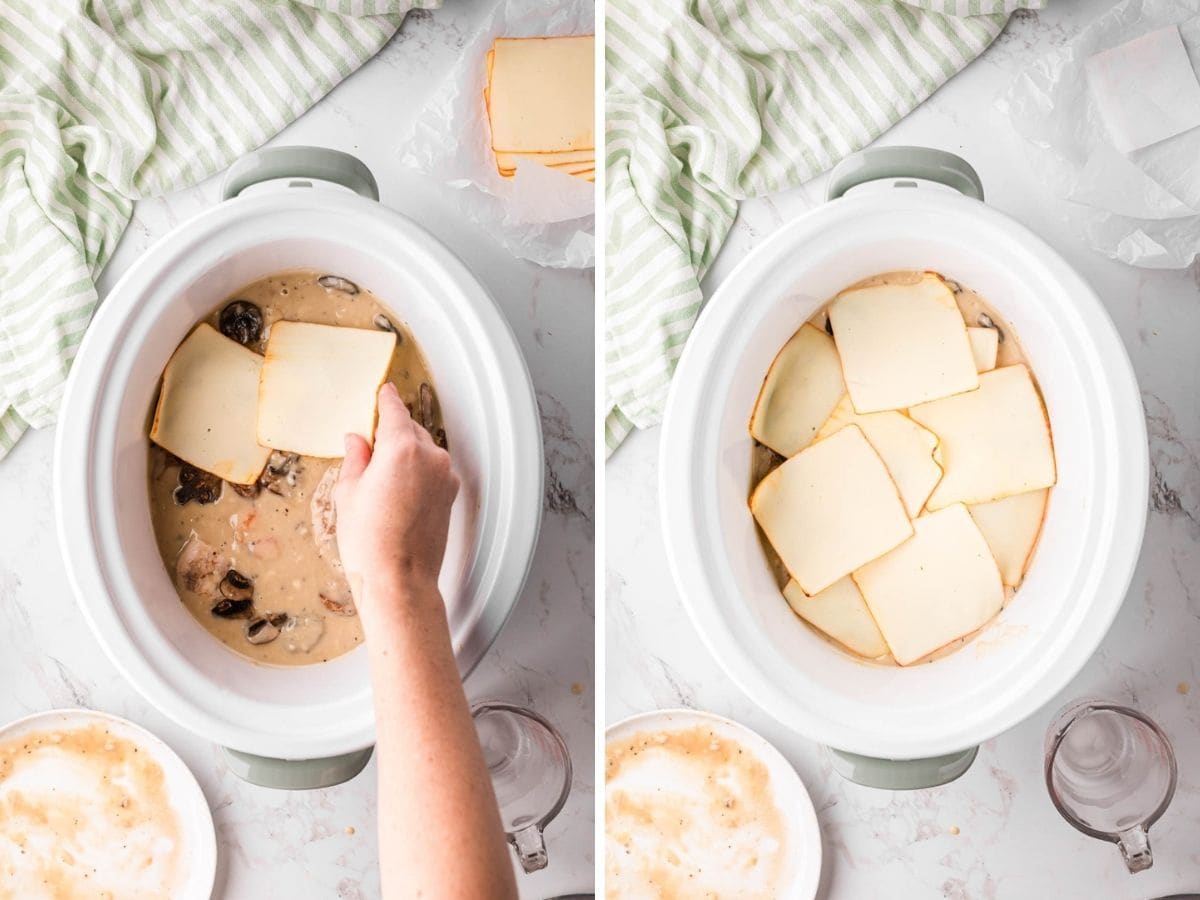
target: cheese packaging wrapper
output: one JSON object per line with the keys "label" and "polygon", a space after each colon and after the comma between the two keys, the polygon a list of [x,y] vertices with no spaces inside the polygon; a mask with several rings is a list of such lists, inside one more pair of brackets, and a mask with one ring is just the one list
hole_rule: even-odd
{"label": "cheese packaging wrapper", "polygon": [[828,438],[810,445],[767,475],[754,490],[749,503],[754,516],[786,568],[806,594],[816,595],[864,564],[889,551],[911,535],[913,529],[898,492],[882,460],[856,425],[847,426]]}
{"label": "cheese packaging wrapper", "polygon": [[964,506],[959,503],[914,520],[915,535],[894,550],[856,571],[853,577],[898,664],[907,665],[985,625],[1003,607],[1004,591],[998,567],[980,530]]}
{"label": "cheese packaging wrapper", "polygon": [[180,344],[164,369],[161,389],[150,433],[152,441],[191,465],[235,484],[249,485],[257,481],[270,455],[270,449],[260,445],[256,438],[258,384],[264,359],[253,351],[226,337],[206,323],[202,323]]}
{"label": "cheese packaging wrapper", "polygon": [[500,0],[467,38],[422,108],[405,109],[398,141],[399,163],[449,187],[463,215],[489,234],[512,255],[543,266],[561,268],[589,268],[595,265],[595,187],[587,173],[572,174],[528,161],[518,161],[510,178],[498,171],[483,90],[488,83],[486,55],[497,38],[591,35],[595,29],[595,7],[591,0],[563,0],[547,6],[543,0]]}
{"label": "cheese packaging wrapper", "polygon": [[271,448],[321,458],[343,457],[345,434],[354,433],[373,441],[378,391],[386,379],[396,344],[396,333],[280,320],[271,325],[259,386],[257,432],[259,442]]}

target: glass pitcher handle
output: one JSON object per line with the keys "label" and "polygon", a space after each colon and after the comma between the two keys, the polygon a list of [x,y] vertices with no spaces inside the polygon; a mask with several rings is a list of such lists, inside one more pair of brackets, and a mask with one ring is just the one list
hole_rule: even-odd
{"label": "glass pitcher handle", "polygon": [[524,873],[530,873],[546,868],[548,861],[548,857],[543,834],[539,826],[535,823],[508,835],[510,841],[516,851]]}
{"label": "glass pitcher handle", "polygon": [[1153,863],[1153,857],[1146,829],[1140,825],[1119,833],[1117,842],[1129,872],[1134,873],[1140,872],[1150,868]]}

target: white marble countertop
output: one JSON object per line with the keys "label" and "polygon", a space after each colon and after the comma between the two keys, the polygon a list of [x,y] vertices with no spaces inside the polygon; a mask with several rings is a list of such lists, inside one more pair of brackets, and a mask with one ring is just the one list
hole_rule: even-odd
{"label": "white marble countertop", "polygon": [[[463,220],[450,190],[401,170],[395,161],[396,136],[450,66],[463,42],[494,4],[449,3],[442,11],[413,13],[387,48],[272,142],[329,146],[356,154],[375,172],[384,202],[422,223],[463,259],[497,299],[518,337],[538,390],[546,449],[545,517],[539,546],[525,592],[499,639],[465,685],[469,699],[503,699],[534,707],[556,723],[568,740],[575,763],[575,780],[567,807],[546,831],[551,865],[539,874],[518,877],[523,898],[593,890],[593,688],[594,571],[593,272],[547,270],[515,260],[486,233]],[[195,772],[215,815],[220,859],[216,898],[339,898],[361,900],[379,896],[374,763],[351,783],[329,789],[291,794],[244,784],[228,771],[217,747],[181,729],[143,700],[106,659],[76,609],[57,548],[51,505],[51,432],[28,434],[0,467],[0,694],[0,722],[50,707],[86,706],[128,717],[164,738]],[[102,280],[103,291],[159,236],[216,201],[216,180],[160,200],[143,202]]]}
{"label": "white marble countertop", "polygon": [[[926,145],[958,152],[978,168],[990,202],[1039,233],[1089,280],[1111,312],[1133,360],[1148,417],[1153,471],[1152,506],[1139,566],[1123,609],[1097,654],[1059,698],[983,748],[966,776],[944,788],[906,793],[862,789],[834,775],[821,748],[774,721],[729,683],[690,625],[667,569],[655,503],[659,430],[633,435],[606,466],[607,722],[653,707],[691,706],[727,715],[765,734],[791,760],[810,789],[823,829],[825,861],[821,897],[854,900],[875,896],[991,900],[1143,898],[1200,889],[1200,601],[1200,269],[1148,272],[1127,267],[1090,251],[1061,221],[1062,209],[1031,180],[1020,146],[991,104],[1020,67],[1068,39],[1112,3],[1091,0],[1053,0],[1043,12],[1020,14],[990,50],[882,139],[881,143]],[[1157,720],[1173,740],[1180,766],[1179,786],[1173,804],[1151,833],[1156,862],[1148,873],[1127,876],[1117,849],[1074,831],[1052,808],[1042,780],[1042,741],[1055,710],[1070,699],[1098,695],[1134,705]],[[710,293],[749,250],[787,219],[822,202],[824,179],[790,192],[747,204],[704,286]]]}

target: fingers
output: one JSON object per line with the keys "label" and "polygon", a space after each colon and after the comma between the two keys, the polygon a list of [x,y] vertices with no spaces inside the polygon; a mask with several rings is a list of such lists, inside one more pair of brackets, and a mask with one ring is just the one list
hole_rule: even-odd
{"label": "fingers", "polygon": [[379,419],[377,429],[377,438],[381,433],[385,438],[410,432],[412,428],[412,418],[395,385],[387,381],[379,390],[377,399]]}
{"label": "fingers", "polygon": [[371,449],[364,438],[356,434],[346,434],[345,439],[345,448],[346,452],[338,479],[338,484],[356,482],[371,459]]}

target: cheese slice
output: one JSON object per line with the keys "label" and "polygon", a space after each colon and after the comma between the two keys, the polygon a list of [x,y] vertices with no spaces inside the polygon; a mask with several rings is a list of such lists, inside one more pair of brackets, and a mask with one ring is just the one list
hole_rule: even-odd
{"label": "cheese slice", "polygon": [[235,484],[252,484],[259,478],[271,451],[256,441],[257,393],[263,358],[251,350],[224,336],[203,322],[179,345],[166,366],[150,433],[151,440],[187,463]]}
{"label": "cheese slice", "polygon": [[378,390],[386,379],[396,344],[395,332],[350,328],[282,320],[271,325],[259,387],[257,431],[259,442],[272,448],[315,457],[331,458],[344,456],[344,436],[351,432],[373,441]]}
{"label": "cheese slice", "polygon": [[505,169],[515,169],[518,161],[522,159],[528,159],[543,165],[556,166],[586,163],[594,166],[595,152],[593,148],[573,151],[512,153],[501,151],[494,151],[498,167]]}
{"label": "cheese slice", "polygon": [[910,536],[913,529],[896,488],[884,464],[858,427],[853,424],[810,446],[768,474],[756,487],[749,501],[752,513],[786,568],[805,593],[814,596],[869,561],[887,552]]}
{"label": "cheese slice", "polygon": [[999,332],[993,328],[968,326],[967,331],[972,353],[978,373],[986,372],[995,368],[998,354]]}
{"label": "cheese slice", "polygon": [[881,284],[844,291],[831,302],[829,313],[847,387],[856,410],[861,413],[895,410],[976,388],[979,379],[966,328],[952,292],[938,275],[927,272],[916,284]]}
{"label": "cheese slice", "polygon": [[513,153],[524,152],[594,149],[594,36],[524,38],[499,38],[493,44],[488,87],[485,94],[491,126],[491,145],[495,150]]}
{"label": "cheese slice", "polygon": [[845,577],[815,596],[806,595],[793,579],[783,588],[783,594],[794,613],[813,626],[860,656],[875,659],[888,653],[888,648],[857,587],[850,577]]}
{"label": "cheese slice", "polygon": [[1041,489],[1011,496],[1000,500],[968,507],[970,513],[983,534],[997,562],[1004,585],[1018,586],[1028,566],[1029,560],[1041,529],[1049,490]]}
{"label": "cheese slice", "polygon": [[807,322],[794,334],[777,354],[769,369],[752,413],[750,432],[754,438],[785,457],[791,457],[811,443],[818,430],[834,409],[845,390],[837,351],[832,338],[822,330]]}
{"label": "cheese slice", "polygon": [[999,368],[979,376],[979,390],[911,407],[909,416],[938,436],[940,461],[945,472],[926,504],[932,511],[959,502],[971,504],[983,503],[1054,485],[1057,478],[1050,429],[1042,401],[1024,364]]}
{"label": "cheese slice", "polygon": [[942,475],[942,470],[934,458],[938,443],[936,436],[901,413],[893,411],[864,414],[855,413],[849,395],[845,394],[816,435],[818,441],[851,424],[857,425],[883,461],[898,489],[910,519],[918,516]]}
{"label": "cheese slice", "polygon": [[914,520],[915,535],[894,550],[857,570],[852,576],[898,664],[908,665],[954,640],[979,629],[1001,610],[1005,594],[998,568],[983,535],[964,505],[957,504]]}

